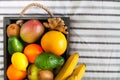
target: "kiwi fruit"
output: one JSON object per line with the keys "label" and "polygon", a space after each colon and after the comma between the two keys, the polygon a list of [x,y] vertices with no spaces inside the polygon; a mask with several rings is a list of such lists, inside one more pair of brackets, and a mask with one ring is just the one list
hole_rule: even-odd
{"label": "kiwi fruit", "polygon": [[51,72],[53,71],[47,70],[41,70],[39,71],[38,72],[38,80],[53,80],[54,76],[55,75]]}
{"label": "kiwi fruit", "polygon": [[7,28],[7,36],[10,37],[12,36],[19,37],[20,31],[20,27],[16,24],[10,24]]}

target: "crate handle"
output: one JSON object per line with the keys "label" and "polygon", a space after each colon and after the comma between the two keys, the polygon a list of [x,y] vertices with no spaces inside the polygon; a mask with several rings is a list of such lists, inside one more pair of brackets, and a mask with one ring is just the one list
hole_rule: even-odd
{"label": "crate handle", "polygon": [[24,17],[23,16],[26,10],[28,10],[30,7],[35,6],[43,9],[52,17],[54,17],[53,13],[46,7],[41,4],[37,3],[32,3],[28,5],[22,10],[21,14],[20,12],[20,17]]}

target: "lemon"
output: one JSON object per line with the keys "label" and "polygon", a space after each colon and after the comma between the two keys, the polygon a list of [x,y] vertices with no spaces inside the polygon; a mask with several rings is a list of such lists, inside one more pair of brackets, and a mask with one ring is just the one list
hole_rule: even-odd
{"label": "lemon", "polygon": [[21,70],[26,71],[27,65],[28,67],[28,62],[27,58],[23,53],[17,52],[13,54],[11,58],[11,61],[14,67],[15,67],[19,70]]}

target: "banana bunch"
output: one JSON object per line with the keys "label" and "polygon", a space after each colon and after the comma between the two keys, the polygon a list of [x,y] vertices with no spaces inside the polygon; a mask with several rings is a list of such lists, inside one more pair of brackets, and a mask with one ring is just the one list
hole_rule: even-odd
{"label": "banana bunch", "polygon": [[71,76],[66,79],[67,80],[81,80],[84,75],[86,69],[86,65],[84,64],[82,64],[78,66],[73,72]]}
{"label": "banana bunch", "polygon": [[55,80],[82,80],[82,78],[84,75],[86,69],[86,65],[85,64],[81,64],[76,68],[75,68],[78,62],[79,58],[79,54],[77,53],[73,53],[67,60],[66,62],[58,74],[55,78]]}

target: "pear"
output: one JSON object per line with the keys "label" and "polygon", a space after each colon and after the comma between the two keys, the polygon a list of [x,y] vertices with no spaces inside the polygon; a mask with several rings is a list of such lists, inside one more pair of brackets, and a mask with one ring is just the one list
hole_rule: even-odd
{"label": "pear", "polygon": [[38,80],[38,72],[41,70],[39,69],[33,64],[31,64],[28,68],[28,80]]}

